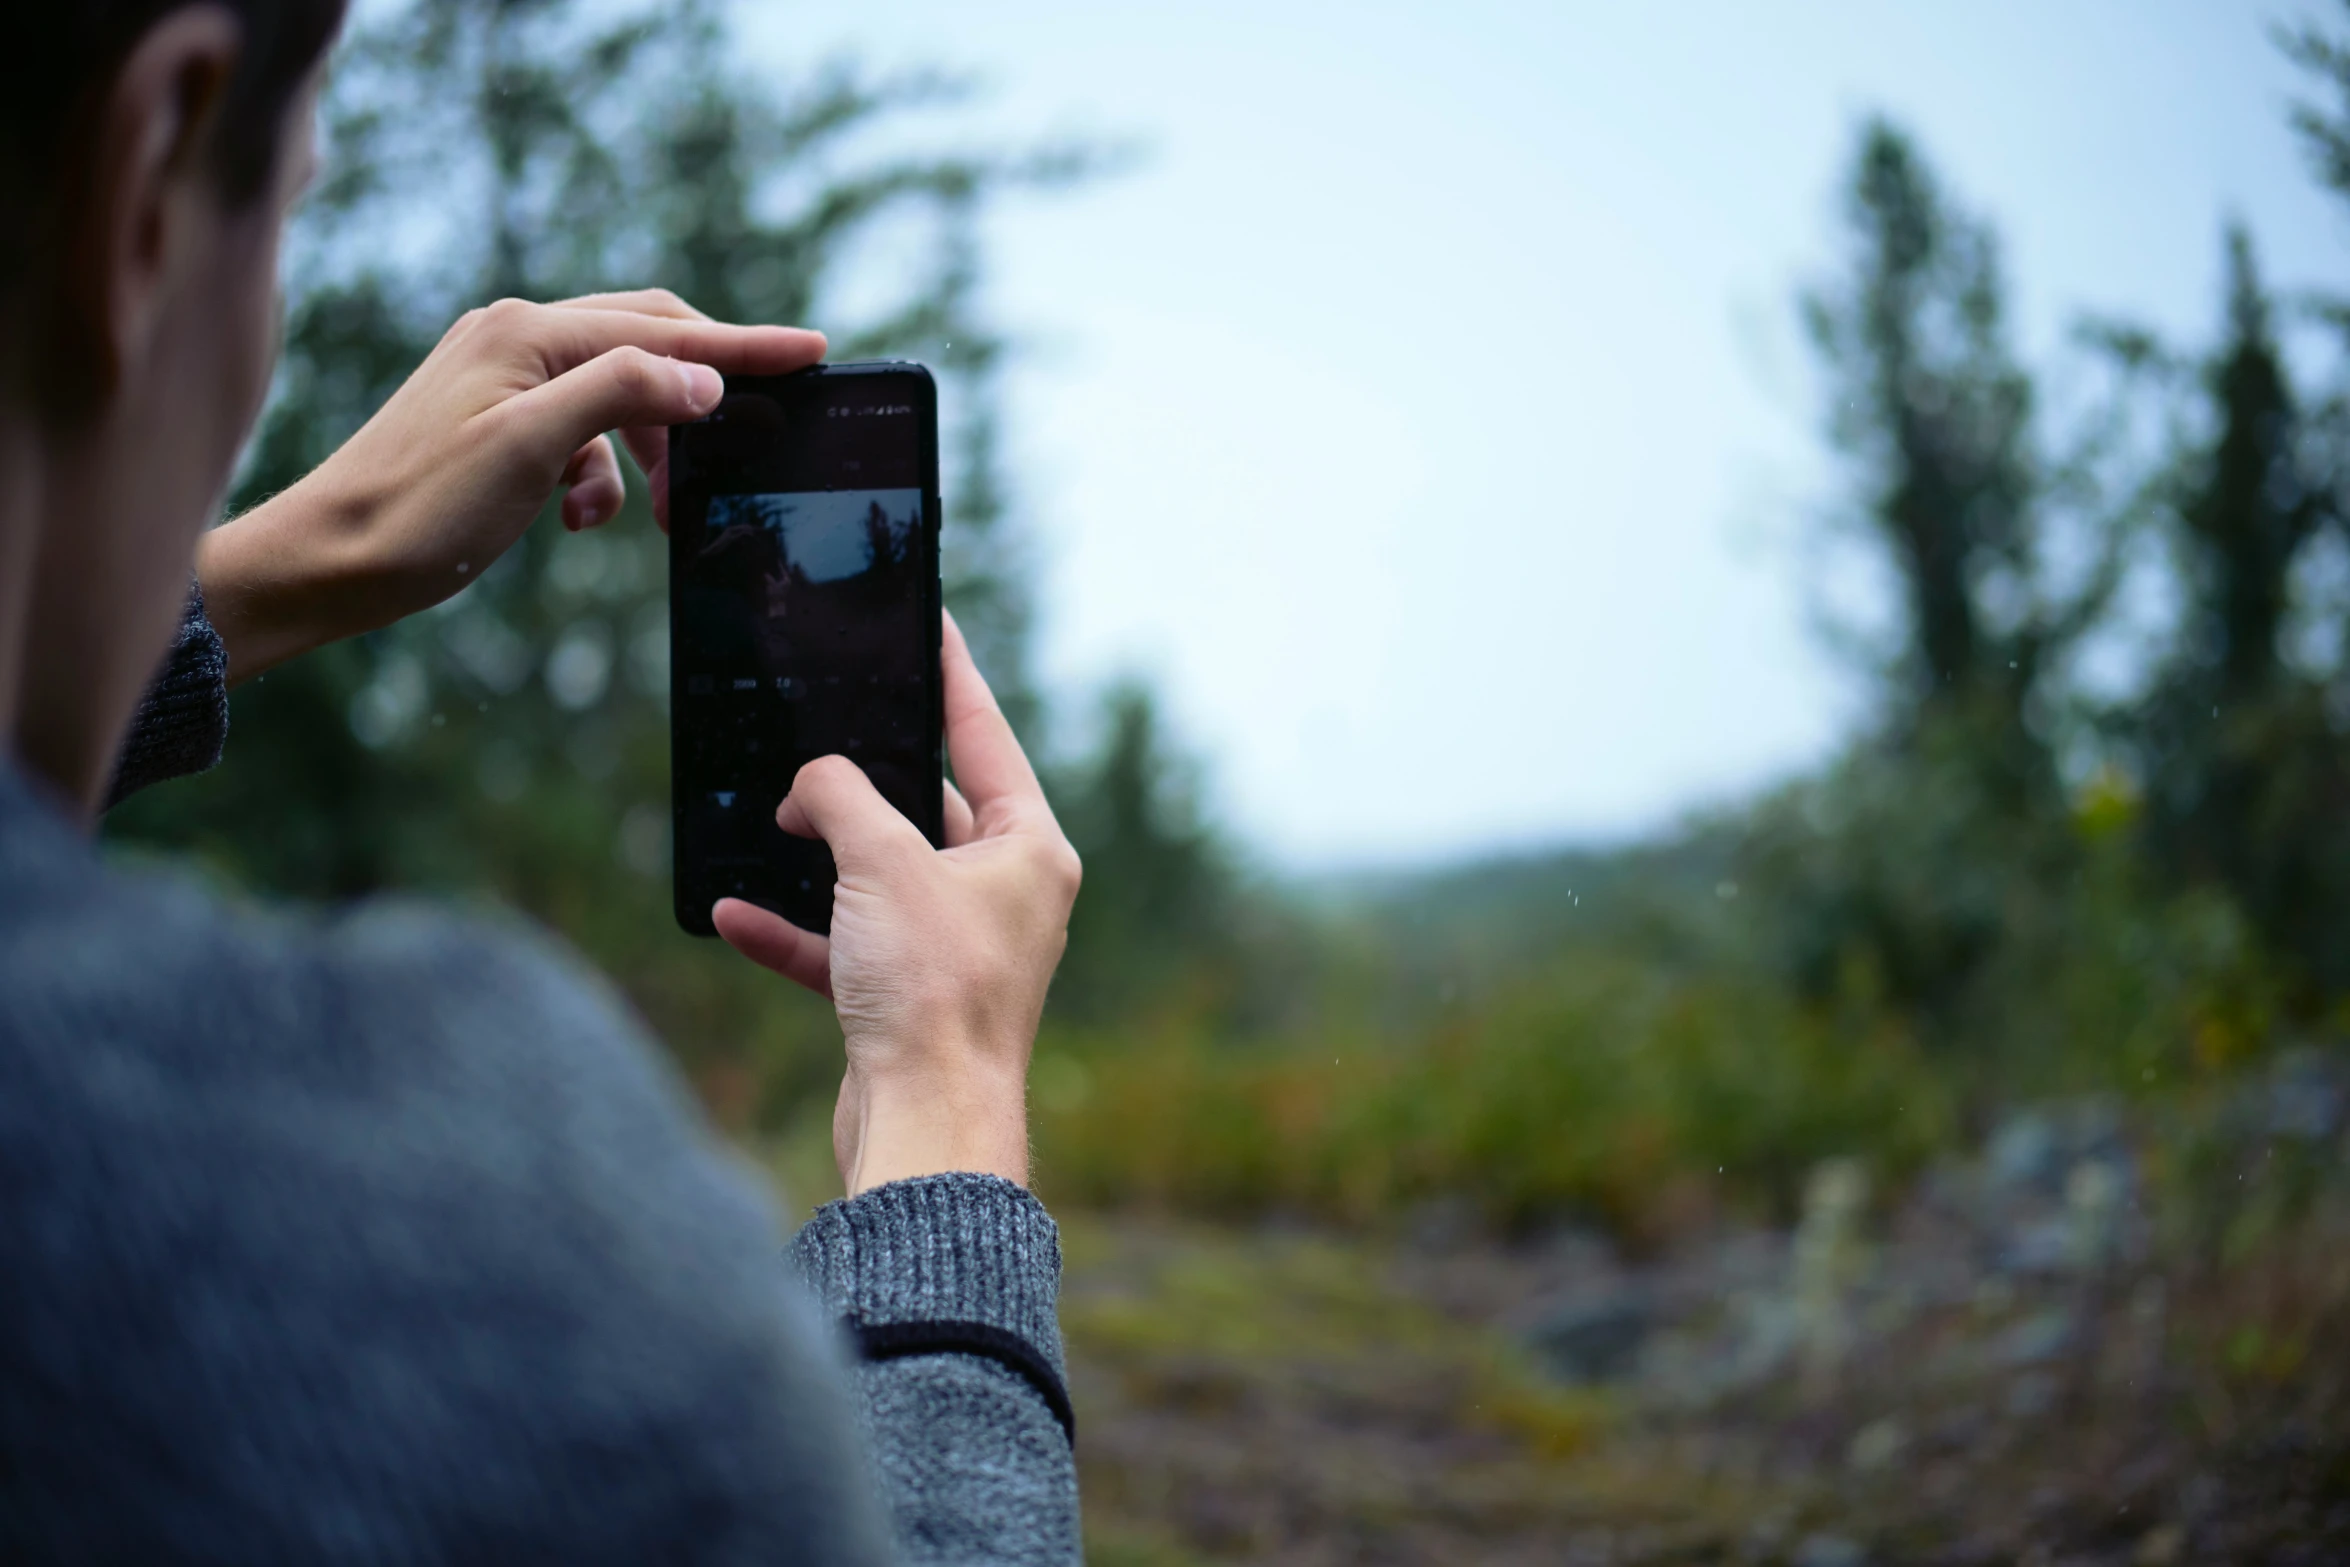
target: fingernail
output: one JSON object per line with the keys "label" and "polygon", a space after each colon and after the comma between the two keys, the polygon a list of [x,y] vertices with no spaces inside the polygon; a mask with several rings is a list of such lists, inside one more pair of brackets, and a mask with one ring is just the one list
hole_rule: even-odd
{"label": "fingernail", "polygon": [[680,366],[689,405],[697,410],[707,409],[718,401],[723,392],[724,382],[719,373],[707,365],[681,361]]}

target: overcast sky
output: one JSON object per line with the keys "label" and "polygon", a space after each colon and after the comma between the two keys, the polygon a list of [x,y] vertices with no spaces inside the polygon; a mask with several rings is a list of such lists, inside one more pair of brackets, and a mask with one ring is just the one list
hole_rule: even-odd
{"label": "overcast sky", "polygon": [[764,0],[746,7],[759,57],[800,65],[850,47],[875,64],[975,67],[992,86],[987,124],[1138,136],[1151,156],[1111,184],[1007,213],[993,247],[997,313],[1033,343],[1013,388],[1013,475],[1045,567],[1043,669],[1061,692],[1134,670],[1159,682],[1229,824],[1263,855],[1295,868],[1388,863],[1637,833],[1783,777],[1824,757],[1853,721],[1854,685],[1812,642],[1798,539],[1832,478],[1815,441],[1818,410],[1790,299],[1832,255],[1835,189],[1861,115],[1882,107],[1909,124],[1956,191],[2003,232],[2025,348],[2049,356],[2081,309],[2133,315],[2188,343],[2214,330],[2222,218],[2242,214],[2284,282],[2350,281],[2344,220],[2308,185],[2283,115],[2297,82],[2264,33],[2296,7],[2200,0],[1587,4],[1029,0],[880,0],[853,8]]}

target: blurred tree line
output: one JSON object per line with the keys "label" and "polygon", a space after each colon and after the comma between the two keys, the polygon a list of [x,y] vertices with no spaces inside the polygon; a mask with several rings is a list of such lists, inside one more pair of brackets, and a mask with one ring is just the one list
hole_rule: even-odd
{"label": "blurred tree line", "polygon": [[[279,382],[231,503],[240,510],[298,479],[365,421],[463,310],[505,295],[546,300],[615,288],[664,285],[719,319],[823,325],[839,359],[896,355],[926,361],[941,377],[946,425],[946,595],[1014,723],[1040,753],[1050,741],[1028,660],[1031,567],[1000,470],[999,385],[1008,345],[981,299],[983,217],[1015,192],[1064,188],[1114,161],[1095,145],[978,148],[953,119],[969,85],[940,75],[880,77],[838,63],[793,79],[744,69],[719,0],[612,7],[569,0],[413,0],[373,11],[339,51],[324,112],[325,173],[297,220],[288,255],[289,322]],[[234,695],[230,761],[207,777],[140,797],[109,820],[117,841],[191,851],[231,882],[319,901],[401,889],[480,895],[548,920],[620,982],[680,1053],[721,1116],[739,1125],[775,1114],[836,1071],[823,1012],[723,951],[678,934],[668,916],[666,555],[633,468],[628,510],[600,531],[568,535],[550,509],[512,553],[439,611],[277,669]],[[1224,884],[1223,859],[1179,785],[1149,691],[1130,685],[1110,696],[1099,754],[1070,759],[1051,780],[1095,876],[1072,953],[1068,1008],[1100,1010],[1180,967]]]}
{"label": "blurred tree line", "polygon": [[[2278,294],[2240,224],[2215,235],[2222,279],[2209,337],[2181,346],[2124,321],[2090,317],[2039,363],[2018,348],[1995,230],[1951,192],[1909,133],[1881,117],[1862,125],[1842,181],[1836,262],[1799,299],[1838,475],[1826,560],[1870,572],[1879,614],[1827,627],[1869,684],[1866,721],[1837,756],[1810,776],[1632,849],[1500,861],[1347,889],[1359,914],[1324,926],[1318,1015],[1287,1052],[1232,1051],[1201,1031],[1162,1031],[1142,1053],[1082,1039],[1050,1040],[1037,1077],[1046,1176],[1085,1200],[1379,1218],[1422,1198],[1467,1196],[1505,1225],[1581,1210],[1627,1232],[1670,1228],[1729,1200],[1790,1214],[1815,1160],[1855,1154],[1896,1178],[1968,1140],[2020,1099],[2088,1094],[2209,1108],[2263,1056],[2340,1048],[2350,1028],[2350,332],[2350,301]],[[2313,25],[2278,35],[2314,97],[2293,120],[2317,179],[2350,201],[2350,37]]]}
{"label": "blurred tree line", "polygon": [[[1995,237],[1949,195],[1905,132],[1883,119],[1865,126],[1845,188],[1845,259],[1802,303],[1826,382],[1829,436],[1851,479],[1840,521],[1894,584],[1898,613],[1865,652],[1877,686],[1871,727],[1831,771],[1765,804],[1751,825],[1740,876],[1770,910],[1763,959],[1803,995],[1862,995],[1902,1010],[1929,1041],[2032,1059],[2111,1031],[2112,1016],[2089,1023],[2063,1000],[2088,951],[2131,952],[2149,981],[2199,975],[2205,1053],[2279,1025],[2312,1027],[2350,987],[2350,544],[2344,530],[2346,404],[2341,382],[2301,384],[2287,338],[2296,327],[2314,351],[2346,318],[2281,303],[2261,278],[2251,237],[2238,225],[2221,236],[2226,282],[2214,342],[2188,351],[2111,320],[2082,323],[2076,378],[2096,387],[2058,407],[2013,347]],[[2337,96],[2296,120],[2323,179],[2345,196],[2350,57],[2315,29],[2282,40]]]}

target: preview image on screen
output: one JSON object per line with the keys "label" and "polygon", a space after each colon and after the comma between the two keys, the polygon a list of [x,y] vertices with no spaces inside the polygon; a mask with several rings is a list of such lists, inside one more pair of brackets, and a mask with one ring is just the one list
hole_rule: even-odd
{"label": "preview image on screen", "polygon": [[848,669],[884,679],[918,674],[926,640],[912,620],[922,605],[917,538],[923,515],[923,491],[911,489],[787,492],[712,496],[699,548],[688,566],[680,607],[690,620],[686,638],[696,662],[716,671],[805,678]]}

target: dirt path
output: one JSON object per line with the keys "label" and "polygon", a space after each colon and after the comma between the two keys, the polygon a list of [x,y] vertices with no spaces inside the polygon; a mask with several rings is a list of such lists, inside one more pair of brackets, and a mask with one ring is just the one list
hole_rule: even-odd
{"label": "dirt path", "polygon": [[[1212,1561],[1275,1563],[1765,1563],[1833,1567],[1885,1562],[2091,1564],[2350,1562],[2350,1249],[2341,1234],[2238,1267],[2201,1292],[2152,1275],[2040,1276],[1950,1266],[1948,1237],[1874,1247],[1868,1267],[1821,1255],[1819,1236],[1726,1236],[1636,1269],[1614,1263],[1577,1237],[1517,1248],[1462,1238],[1434,1246],[1077,1215],[1065,1219],[1070,1274],[1065,1300],[1093,1560],[1104,1567]],[[1803,1300],[1806,1267],[1846,1281],[1835,1301]],[[1601,1374],[1579,1386],[1561,1369]]]}

